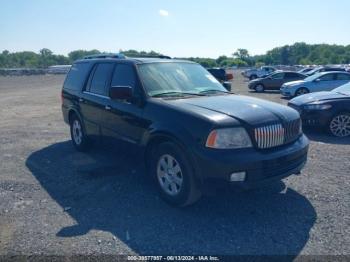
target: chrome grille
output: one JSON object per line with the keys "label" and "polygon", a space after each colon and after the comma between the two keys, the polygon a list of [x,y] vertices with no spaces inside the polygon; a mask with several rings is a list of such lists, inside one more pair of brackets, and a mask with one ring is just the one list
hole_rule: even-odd
{"label": "chrome grille", "polygon": [[270,148],[285,144],[293,141],[299,136],[301,124],[300,119],[288,122],[283,126],[282,124],[276,124],[260,127],[254,129],[254,133],[255,141],[258,147],[262,149]]}
{"label": "chrome grille", "polygon": [[286,129],[285,136],[285,143],[288,143],[296,139],[296,137],[298,137],[301,132],[301,120],[299,119],[292,121],[286,123],[285,126],[285,131]]}
{"label": "chrome grille", "polygon": [[266,126],[260,127],[255,129],[255,140],[259,148],[269,148],[281,145],[284,143],[284,135],[285,131],[282,125],[280,124],[275,124],[273,125]]}

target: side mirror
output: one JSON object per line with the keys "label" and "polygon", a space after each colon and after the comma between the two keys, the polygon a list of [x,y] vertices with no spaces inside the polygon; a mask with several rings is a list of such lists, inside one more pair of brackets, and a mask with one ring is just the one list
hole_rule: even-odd
{"label": "side mirror", "polygon": [[229,91],[231,91],[231,82],[227,81],[223,82],[222,84],[225,88],[226,89]]}
{"label": "side mirror", "polygon": [[109,91],[109,97],[113,100],[128,100],[132,98],[132,87],[128,86],[112,86]]}

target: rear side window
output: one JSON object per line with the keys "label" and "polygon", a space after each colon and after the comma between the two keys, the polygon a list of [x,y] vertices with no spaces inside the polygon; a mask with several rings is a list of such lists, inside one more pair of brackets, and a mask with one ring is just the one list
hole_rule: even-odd
{"label": "rear side window", "polygon": [[91,66],[90,67],[90,63],[76,63],[75,65],[74,63],[68,74],[64,83],[64,89],[77,90],[82,90],[83,87]]}
{"label": "rear side window", "polygon": [[334,78],[335,74],[327,74],[325,75],[320,77],[320,80],[323,81],[330,81],[334,80]]}
{"label": "rear side window", "polygon": [[300,77],[300,75],[296,73],[291,73],[287,72],[289,73],[285,73],[285,78],[296,78]]}
{"label": "rear side window", "polygon": [[337,80],[350,80],[350,75],[348,74],[337,74]]}
{"label": "rear side window", "polygon": [[136,75],[133,67],[129,65],[125,64],[117,64],[112,79],[111,86],[129,86],[133,88],[135,88],[136,82]]}
{"label": "rear side window", "polygon": [[107,96],[107,85],[111,75],[114,65],[113,63],[100,63],[102,64],[97,64],[97,65],[90,83],[90,88],[89,92],[96,94],[103,95]]}

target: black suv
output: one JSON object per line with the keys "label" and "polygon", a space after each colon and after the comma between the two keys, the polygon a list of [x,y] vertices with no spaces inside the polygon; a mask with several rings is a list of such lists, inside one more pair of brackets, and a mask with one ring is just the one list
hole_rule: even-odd
{"label": "black suv", "polygon": [[230,184],[250,186],[264,182],[283,178],[292,174],[298,174],[307,160],[308,140],[302,133],[300,117],[297,111],[288,107],[255,98],[231,94],[207,71],[197,63],[163,58],[127,58],[118,55],[109,57],[91,57],[75,62],[65,80],[62,92],[62,109],[65,122],[70,125],[71,135],[74,146],[80,151],[87,150],[91,138],[95,136],[123,140],[136,145],[142,149],[147,169],[156,182],[162,197],[169,203],[180,206],[188,205],[198,200],[202,192],[216,184]]}

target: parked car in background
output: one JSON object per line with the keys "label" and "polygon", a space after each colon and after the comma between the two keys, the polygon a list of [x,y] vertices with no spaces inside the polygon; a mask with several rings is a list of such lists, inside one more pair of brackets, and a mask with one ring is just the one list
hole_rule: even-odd
{"label": "parked car in background", "polygon": [[229,75],[224,68],[210,68],[206,69],[229,91],[231,91],[231,84],[233,83],[229,82],[233,79],[233,74],[229,73]]}
{"label": "parked car in background", "polygon": [[64,121],[70,126],[72,143],[76,149],[82,151],[87,149],[91,138],[124,141],[139,148],[143,154],[145,164],[162,198],[169,203],[178,206],[184,206],[195,202],[208,187],[215,187],[220,184],[250,187],[275,181],[300,172],[306,163],[309,143],[307,138],[302,132],[300,116],[296,111],[286,106],[260,99],[232,94],[226,91],[221,84],[200,65],[192,62],[172,59],[140,58],[129,58],[113,56],[108,58],[97,58],[85,59],[75,62],[67,76],[62,88],[62,109]]}
{"label": "parked car in background", "polygon": [[315,68],[311,67],[307,67],[302,69],[296,72],[299,72],[297,73],[305,74],[313,70]]}
{"label": "parked car in background", "polygon": [[276,71],[277,70],[273,67],[269,66],[264,66],[258,69],[254,68],[255,69],[249,69],[242,72],[242,75],[250,80],[252,80],[258,78],[264,77]]}
{"label": "parked car in background", "polygon": [[314,69],[309,71],[310,72],[304,73],[308,76],[314,75],[314,74],[323,72],[338,71],[346,71],[344,67],[318,67]]}
{"label": "parked car in background", "polygon": [[55,65],[53,66],[49,66],[47,70],[47,73],[52,74],[64,74],[68,73],[71,67],[71,65]]}
{"label": "parked car in background", "polygon": [[248,87],[249,89],[254,90],[258,92],[262,92],[265,90],[279,90],[284,83],[292,81],[301,80],[307,77],[305,75],[295,72],[288,71],[286,72],[279,72],[273,73],[268,76],[261,78],[256,79],[249,82]]}
{"label": "parked car in background", "polygon": [[340,137],[350,136],[350,83],[348,83],[328,92],[317,92],[300,96],[289,101],[288,105],[299,112],[303,122],[303,125],[308,126],[314,126],[326,128],[326,130],[335,136]]}
{"label": "parked car in background", "polygon": [[324,72],[322,73],[318,73],[314,75],[308,77],[303,80],[295,81],[290,82],[283,84],[280,90],[282,95],[288,97],[292,97],[301,95],[312,92],[326,91],[330,91],[336,88],[349,82],[350,80],[350,73],[344,72]]}

